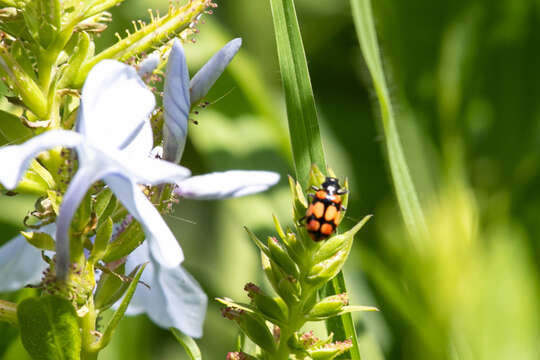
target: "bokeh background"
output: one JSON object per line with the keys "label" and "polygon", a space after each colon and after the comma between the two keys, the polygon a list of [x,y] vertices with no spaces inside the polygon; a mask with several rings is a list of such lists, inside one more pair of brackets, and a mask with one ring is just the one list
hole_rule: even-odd
{"label": "bokeh background", "polygon": [[[540,275],[538,269],[540,250],[540,70],[540,0],[373,1],[376,24],[404,148],[428,221],[430,238],[412,239],[404,232],[388,170],[383,136],[369,77],[361,56],[347,1],[323,0],[296,0],[328,161],[340,177],[348,177],[352,188],[348,212],[341,228],[347,228],[367,214],[375,215],[358,236],[345,272],[353,303],[380,307],[380,313],[354,314],[364,359],[540,359]],[[181,201],[167,220],[186,252],[186,265],[212,299],[220,295],[245,300],[243,285],[249,281],[263,283],[257,251],[241,227],[246,226],[262,236],[272,233],[272,212],[278,215],[283,223],[291,222],[286,175],[292,173],[284,105],[268,1],[222,0],[212,16],[205,16],[196,43],[185,45],[192,73],[230,38],[243,37],[244,44],[240,53],[206,98],[214,104],[193,117],[200,124],[191,126],[183,163],[196,174],[229,169],[266,169],[282,173],[280,185],[262,195],[217,202]],[[188,359],[170,332],[158,328],[144,316],[124,319],[112,342],[99,359]],[[203,338],[198,341],[205,359],[222,359],[235,347],[236,326],[220,316],[219,305],[210,299]],[[114,32],[129,28],[131,20],[148,18],[147,8],[167,9],[167,0],[129,0],[113,10],[114,23],[98,40],[102,47],[114,42]],[[32,208],[34,199],[25,196],[0,197],[0,244],[6,241],[22,227],[21,219]],[[27,359],[16,331],[0,323],[0,358]],[[32,294],[31,289],[1,296],[13,301]]]}

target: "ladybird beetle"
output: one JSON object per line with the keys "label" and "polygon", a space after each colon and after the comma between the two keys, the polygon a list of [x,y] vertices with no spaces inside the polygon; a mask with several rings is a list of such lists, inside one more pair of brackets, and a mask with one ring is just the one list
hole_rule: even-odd
{"label": "ladybird beetle", "polygon": [[324,182],[321,188],[312,187],[316,194],[309,194],[312,199],[304,218],[307,230],[311,238],[315,241],[320,241],[326,239],[334,232],[340,221],[340,212],[345,209],[342,205],[342,200],[341,195],[347,193],[347,190],[341,187],[337,178],[330,177],[326,177]]}

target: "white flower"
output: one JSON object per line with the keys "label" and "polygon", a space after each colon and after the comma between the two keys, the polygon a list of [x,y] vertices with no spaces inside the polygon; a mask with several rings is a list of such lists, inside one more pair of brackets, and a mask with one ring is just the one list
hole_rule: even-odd
{"label": "white flower", "polygon": [[153,184],[179,181],[191,175],[189,170],[166,161],[150,158],[148,155],[152,148],[152,133],[149,117],[155,105],[154,96],[146,87],[133,68],[114,60],[104,60],[96,65],[90,72],[83,88],[77,123],[77,131],[54,130],[35,137],[23,144],[4,147],[0,149],[0,162],[3,167],[0,177],[0,182],[8,189],[14,189],[31,161],[39,152],[57,146],[74,147],[78,152],[79,167],[64,196],[57,222],[57,234],[56,239],[58,275],[61,279],[67,272],[69,260],[69,240],[68,233],[73,215],[91,184],[101,179],[109,186],[123,205],[142,225],[153,256],[161,265],[169,268],[178,266],[183,261],[183,253],[174,236],[156,209],[140,190],[138,184]]}
{"label": "white flower", "polygon": [[[127,257],[126,272],[130,272],[136,266],[145,261],[150,260],[142,276],[144,282],[149,285],[150,289],[138,286],[127,312],[128,316],[145,312],[155,323],[164,328],[174,327],[193,337],[201,337],[202,327],[207,301],[207,297],[193,278],[180,266],[173,268],[163,268],[143,244]],[[175,162],[180,162],[187,134],[188,117],[191,106],[202,98],[221,74],[241,45],[241,39],[235,39],[226,45],[195,75],[191,82],[191,91],[189,87],[189,78],[183,50],[179,41],[174,42],[168,61],[165,83],[164,103],[165,123],[164,127],[166,151],[157,146],[151,154]],[[253,171],[234,170],[220,173],[213,173],[191,177],[176,183],[175,193],[182,197],[192,199],[221,199],[247,195],[266,190],[279,181],[279,174],[267,171]]]}
{"label": "white flower", "polygon": [[179,163],[185,146],[190,108],[197,103],[205,96],[238,51],[242,43],[241,38],[236,38],[228,43],[205,64],[196,74],[190,82],[187,65],[183,48],[179,40],[175,39],[169,56],[165,80],[163,101],[164,107],[164,125],[163,129],[164,143],[164,159],[175,163]]}
{"label": "white flower", "polygon": [[126,273],[130,273],[135,267],[150,260],[142,274],[141,281],[149,285],[150,289],[140,285],[138,286],[126,313],[128,315],[134,315],[145,313],[158,325],[164,328],[173,327],[192,337],[201,337],[207,304],[207,297],[196,281],[183,267],[167,268],[161,266],[159,262],[154,259],[147,246],[145,242],[128,256],[125,265]]}

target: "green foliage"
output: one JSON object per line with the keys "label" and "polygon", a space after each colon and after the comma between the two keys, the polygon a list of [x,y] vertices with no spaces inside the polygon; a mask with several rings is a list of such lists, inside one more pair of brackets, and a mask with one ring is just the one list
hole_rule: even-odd
{"label": "green foliage", "polygon": [[[346,314],[352,311],[377,310],[371,307],[348,307],[348,298],[346,293],[317,299],[317,292],[340,272],[351,250],[354,236],[370,217],[367,217],[347,232],[335,235],[319,242],[314,241],[307,233],[300,214],[305,214],[308,205],[298,183],[291,181],[291,192],[293,207],[293,220],[296,226],[295,233],[288,229],[286,234],[275,216],[274,221],[279,238],[270,236],[266,245],[248,230],[249,235],[260,250],[263,270],[278,296],[272,297],[251,282],[244,287],[251,300],[251,304],[244,304],[225,299],[217,299],[227,307],[223,311],[223,317],[236,321],[240,328],[260,349],[260,353],[251,353],[255,358],[289,359],[291,354],[316,359],[333,359],[350,350],[353,345],[351,338],[344,342],[332,342],[331,335],[326,341],[294,341],[303,337],[299,330],[308,321],[319,321]],[[316,183],[309,184],[319,188],[324,178],[314,166],[309,177]],[[265,321],[274,324],[273,337]]]}
{"label": "green foliage", "polygon": [[49,295],[38,298],[30,298],[21,302],[18,307],[17,313],[23,344],[33,359],[54,360],[75,360],[80,359],[81,343],[81,335],[79,329],[78,319],[73,305],[67,300],[58,296]]}
{"label": "green foliage", "polygon": [[170,330],[178,341],[184,348],[186,352],[191,360],[201,360],[202,356],[199,348],[194,340],[190,337],[184,334],[177,329],[171,328]]}
{"label": "green foliage", "polygon": [[308,178],[310,167],[315,164],[324,170],[326,166],[321,140],[318,121],[307,63],[293,1],[289,0],[270,0],[272,10],[279,61],[286,102],[291,143],[296,172],[301,186],[307,186]]}

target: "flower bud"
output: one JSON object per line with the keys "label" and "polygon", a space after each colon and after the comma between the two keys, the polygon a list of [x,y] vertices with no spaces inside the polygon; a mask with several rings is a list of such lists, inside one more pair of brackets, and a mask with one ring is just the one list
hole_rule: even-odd
{"label": "flower bud", "polygon": [[341,294],[333,295],[325,298],[320,301],[316,304],[312,308],[307,315],[308,319],[312,321],[325,319],[334,316],[338,314],[342,311],[343,307],[349,304],[349,301],[347,293],[343,293]]}
{"label": "flower bud", "polygon": [[348,256],[350,249],[338,251],[333,257],[322,262],[314,266],[311,271],[306,278],[306,282],[312,285],[317,286],[327,282],[338,274],[345,262]]}
{"label": "flower bud", "polygon": [[305,351],[309,348],[317,344],[321,343],[321,340],[315,336],[313,331],[308,332],[300,335],[297,331],[288,341],[288,346],[292,349],[300,350],[301,351]]}
{"label": "flower bud", "polygon": [[262,250],[261,252],[261,260],[263,271],[264,271],[267,278],[272,286],[277,293],[278,291],[278,280],[274,274],[274,272],[272,268],[270,260]]}
{"label": "flower bud", "polygon": [[339,343],[339,341],[310,349],[307,350],[310,357],[314,360],[329,360],[333,359],[349,350],[352,346],[352,342],[350,339]]}
{"label": "flower bud", "polygon": [[249,355],[243,352],[229,352],[227,355],[226,360],[256,360],[256,358]]}
{"label": "flower bud", "polygon": [[289,276],[282,278],[279,282],[277,291],[280,296],[288,303],[295,303],[300,301],[300,286],[298,282],[295,278]]}
{"label": "flower bud", "polygon": [[299,269],[296,263],[292,259],[277,238],[273,237],[268,237],[268,246],[272,260],[278,264],[284,272],[298,279],[299,273]]}
{"label": "flower bud", "polygon": [[258,287],[254,283],[249,283],[245,286],[244,290],[248,292],[248,296],[253,300],[253,302],[264,316],[268,317],[270,321],[275,322],[276,319],[279,322],[283,322],[287,321],[288,317],[288,309],[286,304],[281,298],[277,297],[271,297],[266,294]]}
{"label": "flower bud", "polygon": [[236,322],[243,331],[253,342],[266,351],[270,353],[275,353],[276,345],[273,336],[262,318],[254,313],[237,308],[231,307],[222,308],[222,314],[225,318],[236,321]]}

